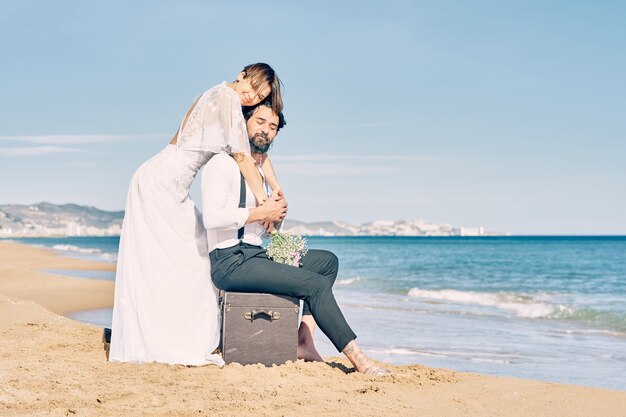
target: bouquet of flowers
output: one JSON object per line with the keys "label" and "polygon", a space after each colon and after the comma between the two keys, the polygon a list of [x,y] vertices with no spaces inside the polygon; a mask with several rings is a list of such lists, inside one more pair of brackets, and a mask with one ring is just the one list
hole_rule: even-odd
{"label": "bouquet of flowers", "polygon": [[302,258],[307,252],[307,244],[306,239],[298,235],[285,234],[275,231],[271,231],[271,240],[267,248],[267,254],[268,258],[274,261],[296,267],[300,267]]}

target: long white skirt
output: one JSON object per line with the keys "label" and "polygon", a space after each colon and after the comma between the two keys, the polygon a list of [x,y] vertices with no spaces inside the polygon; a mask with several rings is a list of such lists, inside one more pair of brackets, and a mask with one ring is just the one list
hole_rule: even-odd
{"label": "long white skirt", "polygon": [[216,290],[210,278],[210,263],[206,251],[206,233],[194,203],[189,197],[181,202],[174,195],[181,190],[172,190],[178,183],[173,175],[182,157],[174,146],[169,146],[160,153],[142,165],[134,175],[129,189],[119,248],[115,288],[110,361],[145,363],[154,361],[171,364],[202,365],[212,363],[223,366],[222,356],[212,354],[219,342],[219,315]]}

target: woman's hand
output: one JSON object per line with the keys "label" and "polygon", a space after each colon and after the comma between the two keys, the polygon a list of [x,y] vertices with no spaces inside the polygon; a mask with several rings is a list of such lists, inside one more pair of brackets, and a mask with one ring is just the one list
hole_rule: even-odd
{"label": "woman's hand", "polygon": [[283,199],[285,202],[286,205],[287,203],[287,201],[285,197],[284,196],[282,188],[278,187],[276,190],[272,190],[272,194],[271,197],[274,197]]}

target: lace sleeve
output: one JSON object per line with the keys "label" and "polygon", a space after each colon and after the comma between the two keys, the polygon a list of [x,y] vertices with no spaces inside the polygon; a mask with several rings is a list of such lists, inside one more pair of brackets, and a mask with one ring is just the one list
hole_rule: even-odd
{"label": "lace sleeve", "polygon": [[210,89],[200,97],[187,122],[179,131],[178,147],[189,150],[205,151],[217,153],[237,153],[242,152],[250,154],[248,137],[239,99],[235,92],[223,83]]}
{"label": "lace sleeve", "polygon": [[245,120],[242,113],[241,104],[238,96],[234,91],[227,87],[227,91],[221,94],[218,100],[218,111],[220,120],[220,124],[224,133],[227,147],[231,153],[243,153],[250,154],[250,149]]}

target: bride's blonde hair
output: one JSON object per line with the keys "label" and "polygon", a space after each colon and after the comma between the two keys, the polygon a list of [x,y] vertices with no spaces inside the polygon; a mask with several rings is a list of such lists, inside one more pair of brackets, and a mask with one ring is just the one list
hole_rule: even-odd
{"label": "bride's blonde hair", "polygon": [[269,84],[271,91],[270,95],[263,101],[269,101],[275,114],[280,114],[283,109],[283,103],[281,93],[281,89],[282,83],[271,66],[264,63],[254,63],[256,64],[247,65],[242,71],[244,74],[244,78],[249,79],[251,86],[256,89],[262,87],[265,83]]}

